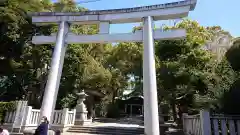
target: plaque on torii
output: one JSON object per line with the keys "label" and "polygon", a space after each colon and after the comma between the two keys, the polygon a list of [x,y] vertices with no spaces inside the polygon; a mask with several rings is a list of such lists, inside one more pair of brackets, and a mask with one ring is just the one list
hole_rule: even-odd
{"label": "plaque on torii", "polygon": [[[33,37],[32,42],[35,44],[49,44],[56,43],[52,58],[51,66],[45,91],[41,111],[41,116],[46,116],[50,119],[55,106],[56,99],[58,91],[67,44],[80,43],[105,43],[128,42],[143,42],[144,49],[143,54],[143,78],[144,100],[144,115],[145,135],[159,135],[158,103],[157,98],[156,72],[155,69],[154,46],[154,40],[178,39],[186,37],[186,33],[184,29],[179,29],[170,31],[154,30],[153,27],[153,22],[159,20],[177,19],[187,17],[189,12],[190,11],[194,10],[197,0],[186,0],[177,2],[156,5],[122,9],[102,10],[78,12],[71,12],[67,13],[59,12],[50,12],[32,13],[32,22],[38,25],[50,24],[54,23],[59,25],[58,32],[56,35],[46,36],[42,35]],[[110,24],[129,23],[133,22],[143,22],[143,30],[132,33],[125,33],[109,34]],[[94,35],[77,35],[68,30],[70,24],[95,24],[99,25],[99,33]]]}

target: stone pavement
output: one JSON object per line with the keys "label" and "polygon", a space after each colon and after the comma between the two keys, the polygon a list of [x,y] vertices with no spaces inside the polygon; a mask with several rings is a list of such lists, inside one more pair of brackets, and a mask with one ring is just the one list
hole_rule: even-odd
{"label": "stone pavement", "polygon": [[167,135],[184,135],[184,133],[182,129],[178,129],[170,128],[168,132],[164,133]]}
{"label": "stone pavement", "polygon": [[[109,127],[124,128],[122,129],[127,128],[144,128],[142,120],[138,120],[135,118],[123,118],[118,120],[114,119],[102,118],[104,119],[96,119],[94,123],[90,125],[87,125],[87,127]],[[66,135],[92,135],[94,134],[80,133],[74,133],[66,132],[61,134]]]}
{"label": "stone pavement", "polygon": [[117,123],[111,122],[113,123],[96,123],[92,125],[88,125],[87,127],[120,127],[125,128],[123,127],[132,128],[130,127],[135,128],[135,127],[138,128],[143,128],[145,127],[140,125],[134,124],[129,124],[121,123],[115,122]]}
{"label": "stone pavement", "polygon": [[62,133],[62,135],[95,135],[93,134],[81,133],[74,133],[64,132],[66,133]]}
{"label": "stone pavement", "polygon": [[[114,119],[102,118],[101,119],[97,119],[93,124],[89,125],[86,126],[89,127],[114,127],[119,128],[144,128],[143,124],[143,120],[142,120],[138,118],[123,118],[118,120]],[[183,131],[181,129],[173,128],[173,127],[168,129],[170,130],[166,132],[165,135],[184,135]],[[62,135],[98,135],[96,134],[80,133],[75,133],[65,132],[67,133],[62,133]]]}

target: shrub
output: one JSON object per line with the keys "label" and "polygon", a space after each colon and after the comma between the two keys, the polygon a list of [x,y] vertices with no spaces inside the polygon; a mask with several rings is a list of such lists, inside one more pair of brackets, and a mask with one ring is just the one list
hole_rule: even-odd
{"label": "shrub", "polygon": [[14,111],[16,108],[16,102],[0,102],[0,121],[3,121],[4,117],[6,112],[10,111]]}
{"label": "shrub", "polygon": [[12,111],[16,109],[16,102],[0,102],[0,111]]}

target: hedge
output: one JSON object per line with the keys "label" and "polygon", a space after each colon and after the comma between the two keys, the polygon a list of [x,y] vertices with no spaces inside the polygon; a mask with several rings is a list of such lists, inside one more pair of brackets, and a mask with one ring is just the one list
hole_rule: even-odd
{"label": "hedge", "polygon": [[0,102],[0,121],[3,121],[4,117],[6,112],[10,111],[14,111],[16,108],[16,102],[12,101],[14,102]]}
{"label": "hedge", "polygon": [[16,109],[16,102],[12,101],[14,102],[0,102],[0,112],[7,111],[12,111]]}

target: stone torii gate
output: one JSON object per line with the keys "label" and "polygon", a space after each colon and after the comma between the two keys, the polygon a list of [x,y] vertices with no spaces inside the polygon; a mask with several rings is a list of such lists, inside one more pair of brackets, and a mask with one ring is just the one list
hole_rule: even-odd
{"label": "stone torii gate", "polygon": [[[69,13],[55,12],[43,12],[31,14],[33,23],[40,25],[44,25],[46,23],[54,23],[59,25],[58,31],[57,35],[45,36],[34,36],[32,40],[33,44],[49,44],[56,43],[52,58],[51,66],[45,91],[41,109],[41,116],[47,116],[49,120],[55,107],[64,60],[67,44],[80,43],[102,43],[125,42],[143,42],[144,47],[143,58],[143,77],[144,99],[144,115],[145,135],[159,135],[159,124],[156,77],[154,51],[154,40],[175,39],[184,38],[186,34],[185,30],[182,29],[164,32],[161,30],[153,30],[153,20],[162,20],[182,18],[188,16],[189,11],[194,10],[197,0],[187,0],[183,1],[164,4],[123,9],[101,10]],[[132,22],[143,22],[143,30],[132,33],[125,33],[109,34],[109,28],[110,24],[126,23],[130,23]],[[99,24],[99,34],[93,35],[77,35],[70,32],[69,29],[70,24]]]}

